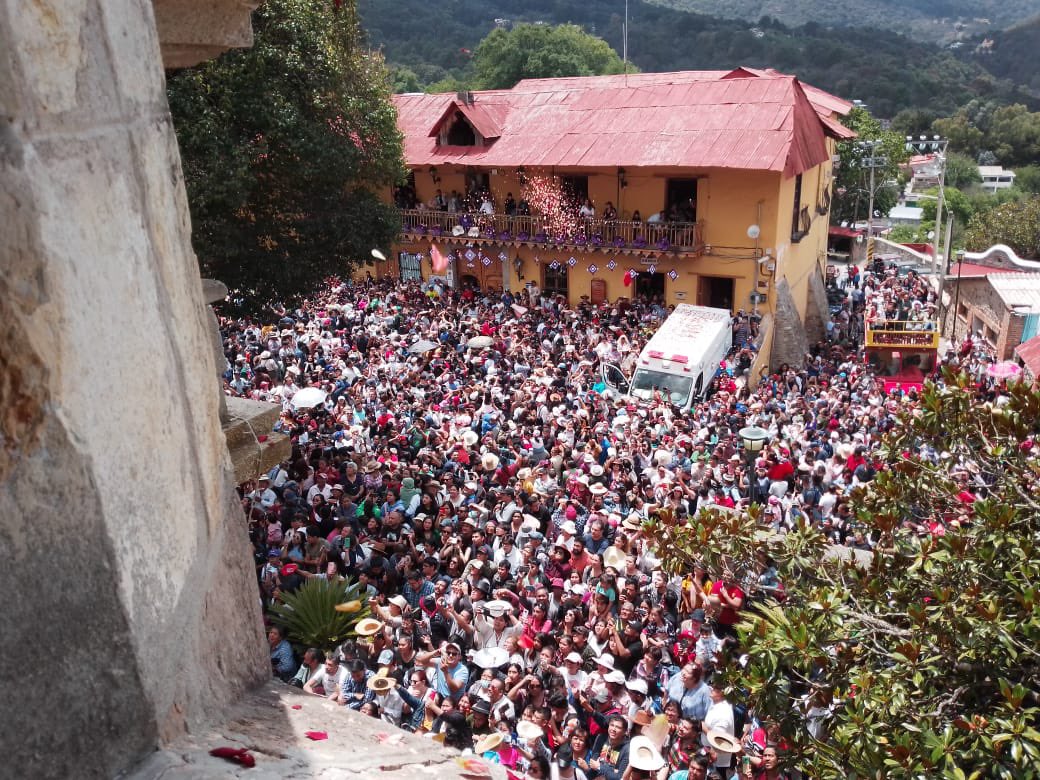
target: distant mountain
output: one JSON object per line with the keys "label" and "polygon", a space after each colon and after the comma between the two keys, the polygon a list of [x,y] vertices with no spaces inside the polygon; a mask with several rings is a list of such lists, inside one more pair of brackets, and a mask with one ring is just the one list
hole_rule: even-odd
{"label": "distant mountain", "polygon": [[[1018,101],[1035,106],[1038,101],[991,76],[976,62],[932,43],[912,40],[884,30],[834,29],[815,23],[792,29],[773,19],[752,24],[732,19],[722,19],[632,0],[630,5],[629,50],[630,60],[643,71],[730,69],[739,65],[775,68],[842,97],[863,100],[878,117],[892,117],[902,109],[915,108],[946,116],[968,101],[980,97],[1001,102]],[[389,63],[414,70],[423,86],[446,78],[466,82],[471,52],[495,26],[521,22],[574,23],[603,38],[621,52],[624,0],[437,0],[357,0],[362,23],[372,44],[383,48]]]}
{"label": "distant mountain", "polygon": [[924,39],[946,43],[1014,25],[1037,14],[1037,0],[846,0],[842,2],[822,2],[818,0],[652,0],[662,5],[709,15],[755,22],[767,16],[792,26],[798,26],[814,22],[826,26],[893,30]]}
{"label": "distant mountain", "polygon": [[1011,80],[1029,90],[1034,95],[1040,98],[1040,15],[1004,31],[983,36],[957,46],[957,51],[962,58],[979,65],[998,78]]}

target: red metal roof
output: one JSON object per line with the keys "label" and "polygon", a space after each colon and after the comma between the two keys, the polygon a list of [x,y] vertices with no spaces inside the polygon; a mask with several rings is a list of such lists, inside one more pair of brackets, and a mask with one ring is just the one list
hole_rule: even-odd
{"label": "red metal roof", "polygon": [[[474,102],[463,106],[454,94],[411,94],[394,96],[407,164],[412,166],[455,164],[487,167],[578,168],[603,167],[731,168],[779,172],[789,177],[814,167],[828,159],[825,136],[842,137],[848,132],[813,104],[799,80],[783,74],[735,76],[731,73],[694,71],[685,73],[528,80],[509,90],[474,92]],[[463,112],[485,137],[492,137],[478,127],[478,122],[500,134],[497,139],[483,147],[438,146],[435,129],[454,108]]]}
{"label": "red metal roof", "polygon": [[864,231],[841,226],[831,225],[828,230],[828,234],[832,236],[850,238],[855,238],[864,235]]}
{"label": "red metal roof", "polygon": [[437,137],[445,121],[453,118],[456,112],[460,112],[485,139],[495,139],[501,136],[500,126],[494,114],[501,114],[501,106],[478,106],[474,104],[464,103],[454,99],[446,108],[443,114],[431,128],[429,133],[429,137]]}
{"label": "red metal roof", "polygon": [[1023,363],[1028,373],[1035,377],[1040,377],[1040,336],[1036,336],[1019,345],[1015,348],[1014,353]]}

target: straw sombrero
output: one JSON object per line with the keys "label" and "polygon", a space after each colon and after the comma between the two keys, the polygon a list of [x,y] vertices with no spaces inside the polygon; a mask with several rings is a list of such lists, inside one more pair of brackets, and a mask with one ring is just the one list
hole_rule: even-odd
{"label": "straw sombrero", "polygon": [[638,513],[632,512],[621,522],[621,526],[626,529],[632,531],[640,531],[642,528],[642,518]]}
{"label": "straw sombrero", "polygon": [[474,753],[479,756],[487,752],[495,750],[503,742],[503,738],[502,734],[498,732],[494,732],[485,736],[478,741],[474,748]]}
{"label": "straw sombrero", "polygon": [[376,675],[369,679],[367,683],[367,688],[377,694],[385,693],[396,687],[397,682],[394,678]]}
{"label": "straw sombrero", "polygon": [[367,618],[358,622],[355,628],[355,632],[360,636],[372,636],[382,630],[384,626],[383,622],[373,618]]}
{"label": "straw sombrero", "polygon": [[707,732],[707,742],[717,751],[727,753],[736,753],[741,751],[741,743],[735,737],[720,730],[712,729]]}

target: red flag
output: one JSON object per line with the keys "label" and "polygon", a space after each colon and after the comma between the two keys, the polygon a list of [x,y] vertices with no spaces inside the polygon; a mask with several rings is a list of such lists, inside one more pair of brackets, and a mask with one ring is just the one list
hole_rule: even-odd
{"label": "red flag", "polygon": [[435,245],[431,245],[431,251],[432,269],[435,274],[443,274],[447,269],[448,264],[447,259],[438,249]]}

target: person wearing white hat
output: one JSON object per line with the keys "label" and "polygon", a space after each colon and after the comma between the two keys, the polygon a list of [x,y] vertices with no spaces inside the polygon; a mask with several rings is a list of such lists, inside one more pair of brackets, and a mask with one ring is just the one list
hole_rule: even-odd
{"label": "person wearing white hat", "polygon": [[[702,722],[703,737],[702,744],[706,746],[712,746],[712,742],[708,740],[712,732],[720,733],[735,740],[735,718],[732,705],[726,699],[724,690],[718,685],[711,685],[710,690],[711,705],[708,709]],[[730,752],[718,749],[716,744],[717,757],[715,766],[721,768],[727,768],[731,765],[734,751]]]}
{"label": "person wearing white hat", "polygon": [[639,735],[632,738],[629,745],[629,767],[634,771],[626,774],[629,780],[639,780],[656,778],[657,772],[665,766],[665,761],[657,747],[645,736]]}
{"label": "person wearing white hat", "polygon": [[564,663],[559,671],[568,690],[574,695],[583,690],[588,679],[588,674],[581,668],[583,659],[581,655],[575,651],[571,651],[564,659]]}

